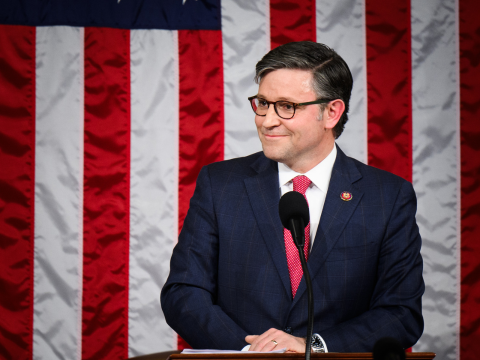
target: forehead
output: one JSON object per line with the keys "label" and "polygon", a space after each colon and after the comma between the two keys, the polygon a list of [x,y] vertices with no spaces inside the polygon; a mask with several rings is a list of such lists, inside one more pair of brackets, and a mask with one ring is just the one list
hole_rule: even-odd
{"label": "forehead", "polygon": [[278,98],[282,98],[302,100],[306,97],[315,97],[312,85],[313,76],[311,72],[305,70],[291,69],[280,69],[269,72],[261,79],[259,85],[259,95],[271,98],[273,97]]}

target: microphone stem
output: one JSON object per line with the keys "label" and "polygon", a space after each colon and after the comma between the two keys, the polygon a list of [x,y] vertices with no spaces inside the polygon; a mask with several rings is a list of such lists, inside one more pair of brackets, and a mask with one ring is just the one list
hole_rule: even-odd
{"label": "microphone stem", "polygon": [[306,282],[307,291],[308,297],[308,318],[307,333],[305,353],[305,360],[310,360],[311,351],[311,347],[313,328],[314,305],[313,300],[313,293],[311,280],[306,261],[304,253],[304,245],[300,246],[296,246],[299,252],[300,259],[302,266],[303,272]]}

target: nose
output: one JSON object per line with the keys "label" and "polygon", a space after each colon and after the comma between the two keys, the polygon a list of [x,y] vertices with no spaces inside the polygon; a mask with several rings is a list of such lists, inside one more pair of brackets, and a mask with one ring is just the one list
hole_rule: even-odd
{"label": "nose", "polygon": [[281,120],[279,116],[278,116],[276,112],[273,104],[269,104],[268,111],[267,109],[267,114],[265,115],[263,123],[262,122],[263,127],[269,128],[273,127],[278,126],[281,124]]}

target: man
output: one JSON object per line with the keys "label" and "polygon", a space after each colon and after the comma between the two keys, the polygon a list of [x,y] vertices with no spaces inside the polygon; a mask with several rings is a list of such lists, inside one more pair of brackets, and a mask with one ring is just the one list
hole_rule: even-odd
{"label": "man", "polygon": [[405,348],[412,346],[422,334],[421,297],[424,291],[420,250],[421,241],[415,219],[416,199],[410,183],[394,175],[365,165],[346,156],[334,143],[345,127],[353,80],[347,65],[339,55],[324,45],[311,42],[288,43],[269,52],[256,66],[257,95],[250,98],[263,151],[246,157],[212,164],[202,169],[178,243],[173,252],[170,275],[161,293],[162,307],[168,324],[194,348],[240,349],[251,343],[250,350],[265,351],[283,348],[295,352],[304,352],[307,323],[307,301],[305,281],[292,248],[291,235],[282,228],[278,213],[280,195],[295,189],[304,194],[309,204],[311,222],[306,230],[306,253],[314,291],[314,332],[318,351],[343,352],[371,351],[377,339],[388,336],[398,339]]}

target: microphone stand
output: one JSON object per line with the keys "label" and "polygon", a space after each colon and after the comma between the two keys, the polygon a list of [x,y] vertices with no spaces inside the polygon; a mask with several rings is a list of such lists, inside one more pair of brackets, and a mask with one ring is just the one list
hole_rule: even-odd
{"label": "microphone stand", "polygon": [[303,272],[306,282],[307,291],[308,299],[308,317],[307,332],[305,352],[305,360],[310,360],[311,354],[311,347],[313,328],[313,316],[314,312],[313,293],[311,280],[306,261],[304,253],[305,233],[305,227],[303,219],[299,219],[301,231],[297,231],[297,227],[294,225],[294,221],[293,217],[290,221],[292,226],[291,225],[292,231],[291,231],[294,242],[298,250]]}

